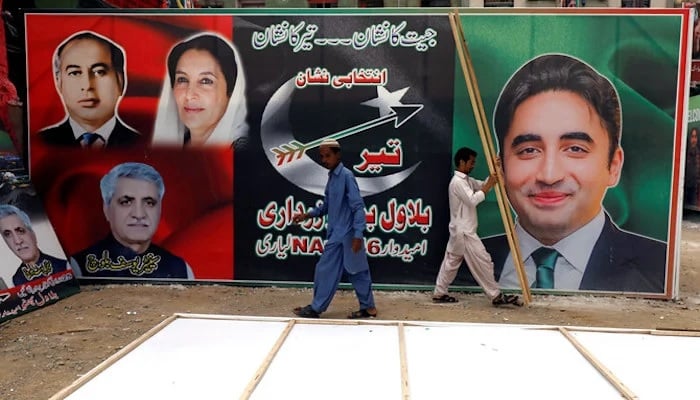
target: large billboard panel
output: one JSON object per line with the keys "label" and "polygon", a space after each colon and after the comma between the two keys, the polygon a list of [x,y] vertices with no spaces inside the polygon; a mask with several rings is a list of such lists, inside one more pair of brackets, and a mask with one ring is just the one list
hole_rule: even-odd
{"label": "large billboard panel", "polygon": [[[318,146],[324,138],[341,143],[343,164],[355,174],[366,208],[365,244],[375,284],[432,286],[449,236],[448,185],[455,169],[453,155],[463,145],[480,153],[473,177],[488,175],[477,125],[446,10],[383,10],[329,11],[231,10],[221,13],[50,13],[26,15],[30,169],[59,239],[83,278],[310,282],[324,245],[326,220],[318,217],[295,226],[291,219],[322,201],[328,172],[319,161]],[[688,82],[690,16],[687,10],[545,10],[514,12],[462,10],[461,21],[490,130],[501,152],[507,192],[514,212],[526,269],[533,283],[536,267],[531,255],[541,244],[558,250],[554,291],[588,291],[633,293],[653,297],[670,297],[677,272],[679,168]],[[494,194],[479,206],[479,232],[494,260],[497,278],[504,288],[518,288]],[[161,180],[149,181],[145,192],[118,184],[112,192],[99,186],[113,168],[117,183],[142,181],[139,170],[154,168]],[[536,77],[538,70],[561,80],[527,92],[520,84]],[[475,286],[465,267],[458,275],[455,285]],[[598,85],[575,86],[577,72]],[[578,87],[595,87],[608,102],[596,104],[596,94]],[[541,126],[525,124],[523,116],[546,124],[556,141]],[[560,108],[541,108],[548,94],[562,95],[549,101]],[[43,28],[61,19],[49,33]],[[561,175],[545,177],[546,168]],[[135,178],[123,170],[136,167]],[[511,91],[525,94],[513,101]]]}

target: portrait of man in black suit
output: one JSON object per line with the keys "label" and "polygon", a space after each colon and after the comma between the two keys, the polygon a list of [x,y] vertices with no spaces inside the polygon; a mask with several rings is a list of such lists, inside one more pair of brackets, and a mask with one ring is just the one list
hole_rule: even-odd
{"label": "portrait of man in black suit", "polygon": [[101,278],[182,279],[195,279],[192,269],[185,260],[162,247],[152,242],[161,218],[162,202],[165,191],[165,184],[159,172],[149,165],[135,162],[127,162],[114,166],[100,181],[100,188],[103,201],[103,213],[110,227],[110,232],[87,248],[73,255],[70,262],[77,277]]}
{"label": "portrait of man in black suit", "polygon": [[[36,234],[32,226],[29,216],[22,210],[12,205],[2,204],[0,208],[0,232],[6,245],[19,260],[20,264],[17,268],[12,278],[13,286],[19,286],[38,279],[45,278],[59,272],[66,271],[69,267],[67,260],[55,257],[44,252],[39,249]],[[0,290],[2,290],[3,281],[0,285]]]}
{"label": "portrait of man in black suit", "polygon": [[56,87],[66,110],[66,118],[60,122],[39,131],[39,136],[44,143],[51,145],[88,148],[121,147],[132,145],[141,141],[141,135],[121,121],[117,113],[118,104],[126,89],[125,58],[124,51],[112,41],[93,32],[83,31],[71,36],[59,45],[54,53],[53,68]]}
{"label": "portrait of man in black suit", "polygon": [[[621,105],[617,91],[610,81],[584,62],[564,54],[548,54],[534,58],[522,66],[507,82],[498,99],[494,113],[494,128],[498,141],[506,192],[511,205],[517,216],[516,231],[529,284],[534,288],[568,290],[614,291],[664,293],[667,243],[622,230],[614,222],[602,205],[607,189],[618,185],[624,161],[624,153],[620,145],[621,131]],[[495,263],[495,274],[500,286],[506,288],[519,288],[520,284],[506,237],[502,235],[485,239],[484,243]]]}

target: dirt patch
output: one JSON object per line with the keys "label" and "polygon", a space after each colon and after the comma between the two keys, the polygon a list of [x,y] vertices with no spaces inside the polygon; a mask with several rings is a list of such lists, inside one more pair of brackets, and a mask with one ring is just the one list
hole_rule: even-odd
{"label": "dirt patch", "polygon": [[[174,313],[192,313],[290,317],[292,307],[309,304],[311,289],[248,288],[213,285],[184,286],[180,285],[119,285],[97,286],[83,286],[80,293],[48,307],[9,321],[0,326],[0,365],[4,366],[0,379],[0,399],[25,400],[45,399],[67,386],[110,356]],[[700,268],[697,264],[700,253],[700,215],[687,215],[682,227],[680,293],[680,301],[658,301],[617,297],[571,296],[535,296],[530,307],[518,309],[492,307],[482,294],[457,294],[460,303],[445,305],[433,305],[429,293],[376,291],[375,295],[380,319],[392,320],[469,322],[636,328],[654,328],[700,330]],[[345,318],[346,314],[358,306],[352,291],[339,291],[324,318]]]}

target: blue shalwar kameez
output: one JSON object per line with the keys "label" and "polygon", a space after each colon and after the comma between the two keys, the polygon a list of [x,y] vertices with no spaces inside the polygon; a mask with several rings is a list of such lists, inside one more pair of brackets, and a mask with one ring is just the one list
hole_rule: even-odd
{"label": "blue shalwar kameez", "polygon": [[353,287],[360,304],[360,309],[367,309],[375,306],[371,285],[371,278],[366,254],[364,247],[355,254],[352,250],[352,242],[354,238],[363,238],[363,234],[366,224],[365,207],[355,178],[351,171],[343,166],[342,161],[331,171],[325,189],[325,198],[321,205],[309,211],[309,216],[316,217],[327,215],[327,239],[323,253],[316,266],[314,278],[314,293],[311,305],[315,312],[322,313],[327,309],[332,300],[344,271]]}

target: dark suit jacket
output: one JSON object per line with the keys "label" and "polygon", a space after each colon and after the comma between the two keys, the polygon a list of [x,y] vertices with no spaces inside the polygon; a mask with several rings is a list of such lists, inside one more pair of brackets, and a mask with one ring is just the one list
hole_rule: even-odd
{"label": "dark suit jacket", "polygon": [[67,269],[67,261],[64,259],[60,259],[44,253],[40,251],[40,256],[35,266],[29,266],[23,263],[21,263],[13,277],[13,282],[14,286],[19,286],[40,278],[44,278],[56,273],[64,271]]}
{"label": "dark suit jacket", "polygon": [[[38,133],[40,138],[47,144],[57,146],[81,147],[79,143],[75,138],[68,119],[66,121],[57,126],[46,128]],[[117,118],[115,126],[105,147],[123,147],[138,144],[143,141],[142,136],[137,132],[127,127]]]}
{"label": "dark suit jacket", "polygon": [[107,237],[95,243],[91,246],[75,254],[72,258],[80,269],[82,277],[90,277],[99,278],[106,277],[129,278],[173,278],[188,279],[188,273],[187,265],[184,260],[165,249],[152,243],[143,253],[137,253],[117,241],[111,233]]}
{"label": "dark suit jacket", "polygon": [[[622,231],[614,224],[606,212],[604,228],[594,246],[578,290],[589,290],[663,293],[665,285],[666,260],[667,244],[663,242]],[[506,235],[501,235],[484,239],[483,243],[493,259],[495,278],[499,280],[506,259],[510,252]]]}

